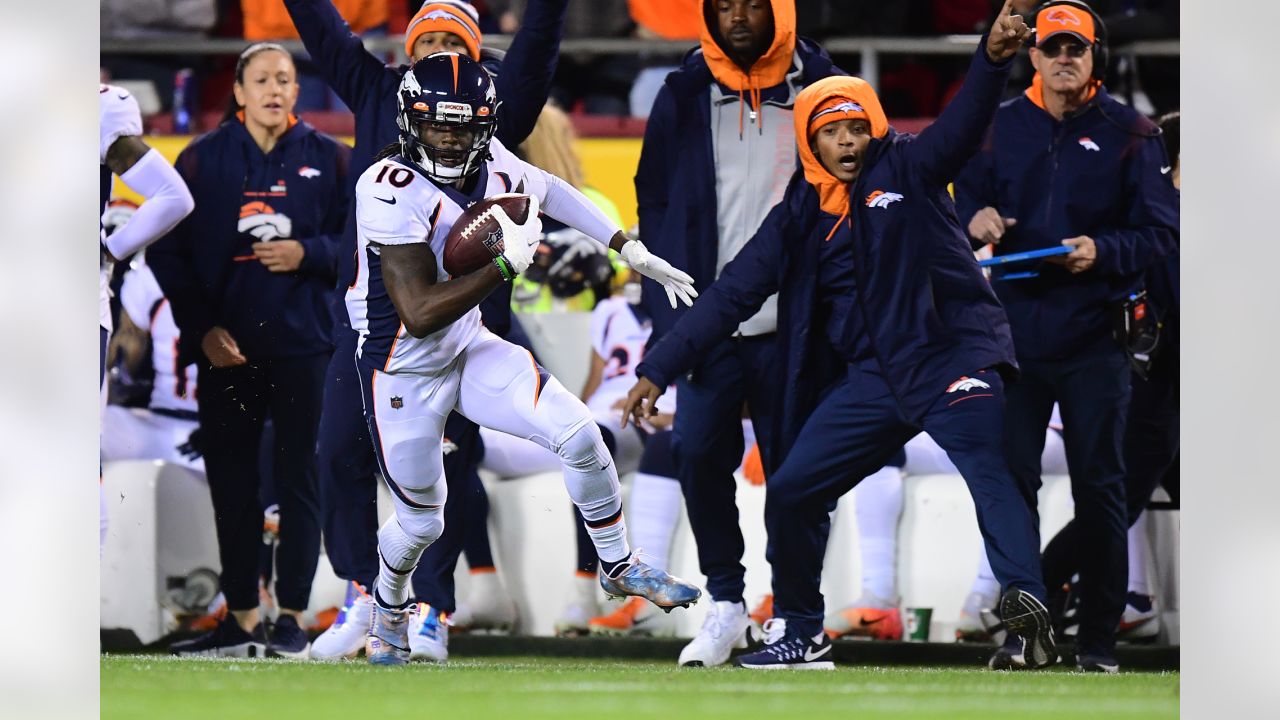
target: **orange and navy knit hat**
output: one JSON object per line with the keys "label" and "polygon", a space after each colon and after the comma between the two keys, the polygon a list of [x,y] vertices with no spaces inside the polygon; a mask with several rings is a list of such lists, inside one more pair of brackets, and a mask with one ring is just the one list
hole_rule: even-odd
{"label": "orange and navy knit hat", "polygon": [[1052,37],[1064,33],[1074,36],[1086,45],[1092,46],[1097,38],[1094,16],[1084,8],[1069,4],[1049,5],[1037,15],[1035,23],[1037,47],[1041,47]]}
{"label": "orange and navy knit hat", "polygon": [[461,38],[468,49],[468,53],[473,60],[479,61],[482,36],[478,23],[478,13],[471,4],[460,0],[429,0],[415,14],[407,26],[405,37],[405,54],[412,57],[414,44],[419,37],[428,32],[448,32]]}
{"label": "orange and navy knit hat", "polygon": [[872,138],[885,138],[889,129],[887,117],[873,88],[862,79],[848,76],[830,76],[808,86],[797,95],[793,114],[797,147],[801,158],[805,179],[818,190],[822,210],[839,217],[849,214],[849,185],[840,181],[827,170],[813,152],[810,142],[816,132],[826,124],[844,119],[864,119],[870,123]]}

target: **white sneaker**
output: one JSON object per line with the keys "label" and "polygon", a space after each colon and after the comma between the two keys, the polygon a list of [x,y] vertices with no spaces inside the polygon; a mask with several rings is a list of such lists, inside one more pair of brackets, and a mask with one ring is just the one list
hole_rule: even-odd
{"label": "white sneaker", "polygon": [[1150,642],[1156,639],[1160,631],[1159,613],[1153,597],[1140,595],[1133,593],[1128,593],[1127,600],[1117,632],[1116,640],[1126,642]]}
{"label": "white sneaker", "polygon": [[751,621],[744,603],[718,601],[711,604],[703,623],[698,633],[679,655],[678,665],[688,667],[703,667],[716,666],[726,663],[733,648],[747,648],[747,631]]}
{"label": "white sneaker", "polygon": [[598,598],[598,585],[595,576],[580,577],[576,575],[572,581],[570,599],[557,620],[555,626],[556,636],[567,637],[584,636],[588,634],[591,619],[600,615],[600,606]]}
{"label": "white sneaker", "polygon": [[373,617],[373,605],[371,597],[355,582],[350,582],[346,603],[333,624],[312,642],[310,654],[311,659],[316,660],[330,661],[355,658],[364,647]]}
{"label": "white sneaker", "polygon": [[496,571],[470,574],[471,583],[466,603],[459,602],[455,613],[450,618],[450,624],[454,630],[459,632],[478,631],[499,634],[509,634],[515,626],[517,615],[516,608]]}
{"label": "white sneaker", "polygon": [[409,620],[409,632],[410,660],[443,663],[448,660],[448,647],[449,619],[448,615],[424,603],[418,603],[412,607]]}

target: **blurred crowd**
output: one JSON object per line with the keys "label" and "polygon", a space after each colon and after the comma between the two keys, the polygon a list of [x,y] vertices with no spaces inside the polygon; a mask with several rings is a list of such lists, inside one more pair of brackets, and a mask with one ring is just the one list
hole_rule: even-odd
{"label": "blurred crowd", "polygon": [[[280,0],[104,0],[101,4],[102,38],[241,38],[252,41],[299,38]],[[1002,4],[996,0],[814,0],[797,9],[797,34],[820,41],[836,37],[934,37],[985,32],[993,11]],[[670,53],[611,55],[565,54],[560,59],[551,96],[572,113],[644,117],[653,92],[633,93],[649,72],[649,83],[656,83],[679,59]],[[690,49],[697,44],[695,0],[568,0],[564,38],[653,38],[689,41]],[[203,55],[130,55],[113,53],[102,57],[104,81],[142,79],[154,84],[162,112],[173,111],[176,79],[183,70],[194,71],[178,98],[198,118],[201,110],[219,109],[231,87],[235,58]],[[967,62],[964,56],[889,54],[881,56],[879,71],[881,98],[890,117],[935,117],[960,85]],[[1151,116],[1178,108],[1178,57],[1130,57],[1117,53],[1111,57],[1111,91]],[[1178,0],[1100,0],[1093,4],[1108,26],[1112,48],[1143,40],[1177,39],[1179,32]],[[365,38],[399,36],[423,0],[339,0],[335,4],[356,33]],[[476,0],[482,33],[510,35],[518,29],[528,0]],[[302,56],[298,57],[303,86],[298,110],[345,110]],[[860,72],[859,55],[832,52],[836,65],[853,74]],[[1008,92],[1011,97],[1029,85],[1032,73],[1024,67],[1014,72]],[[1029,15],[1038,4],[1033,0],[1016,0],[1015,10]]]}

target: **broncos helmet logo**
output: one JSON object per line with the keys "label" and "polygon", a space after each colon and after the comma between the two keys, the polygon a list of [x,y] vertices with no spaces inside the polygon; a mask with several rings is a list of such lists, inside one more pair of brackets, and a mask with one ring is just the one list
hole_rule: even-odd
{"label": "broncos helmet logo", "polygon": [[979,379],[964,376],[951,384],[945,392],[952,393],[960,391],[967,391],[975,389],[989,389],[990,385]]}

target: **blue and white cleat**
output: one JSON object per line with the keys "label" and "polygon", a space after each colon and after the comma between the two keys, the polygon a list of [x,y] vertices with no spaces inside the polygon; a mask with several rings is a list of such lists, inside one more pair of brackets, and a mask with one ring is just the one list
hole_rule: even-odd
{"label": "blue and white cleat", "polygon": [[824,631],[811,638],[792,632],[788,632],[785,619],[775,617],[766,621],[762,630],[765,635],[764,646],[755,652],[739,656],[733,663],[739,667],[758,670],[833,670],[832,642]]}
{"label": "blue and white cleat", "polygon": [[409,608],[391,609],[382,607],[375,601],[373,608],[373,618],[366,641],[365,650],[369,663],[376,665],[406,665],[409,660]]}
{"label": "blue and white cleat", "polygon": [[613,599],[618,599],[628,596],[638,596],[646,599],[667,612],[677,607],[687,608],[697,602],[701,595],[701,591],[697,587],[690,583],[644,563],[639,558],[641,551],[637,550],[614,578],[600,572],[600,583],[606,595]]}
{"label": "blue and white cleat", "polygon": [[410,650],[410,660],[440,663],[447,663],[449,630],[451,623],[449,615],[425,603],[417,603],[410,612],[408,639]]}

